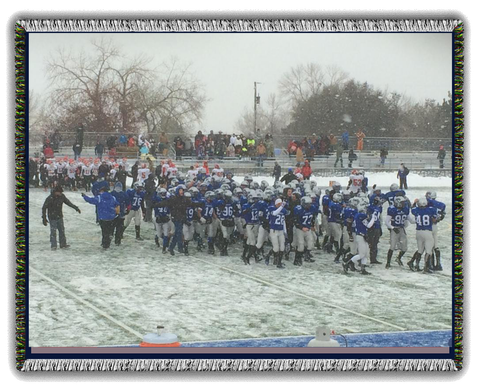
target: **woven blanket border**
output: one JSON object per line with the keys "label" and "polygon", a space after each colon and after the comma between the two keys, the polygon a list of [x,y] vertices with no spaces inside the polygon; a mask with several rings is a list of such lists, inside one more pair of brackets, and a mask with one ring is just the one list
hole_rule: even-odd
{"label": "woven blanket border", "polygon": [[[15,121],[15,169],[16,187],[15,191],[16,213],[15,223],[16,239],[16,368],[22,371],[133,370],[144,370],[177,371],[369,371],[448,371],[461,369],[463,365],[463,158],[464,146],[463,82],[464,70],[464,23],[456,19],[384,19],[380,20],[366,19],[293,19],[85,19],[23,19],[15,22],[15,100],[16,104]],[[452,32],[454,36],[454,172],[455,214],[454,229],[454,340],[455,360],[449,360],[25,360],[26,339],[25,297],[26,293],[26,245],[25,241],[26,191],[26,101],[25,77],[26,63],[25,40],[27,32],[47,32],[55,32],[162,32],[347,32]]]}

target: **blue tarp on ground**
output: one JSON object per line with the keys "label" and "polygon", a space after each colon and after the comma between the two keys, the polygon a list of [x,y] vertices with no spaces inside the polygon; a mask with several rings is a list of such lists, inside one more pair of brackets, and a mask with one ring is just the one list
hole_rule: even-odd
{"label": "blue tarp on ground", "polygon": [[[344,334],[349,347],[446,347],[450,346],[452,335],[452,330],[440,330],[438,331],[400,332],[384,333],[360,334]],[[315,336],[283,337],[233,340],[198,342],[182,342],[182,347],[306,347],[308,343]],[[338,341],[341,347],[345,347],[345,339],[338,335],[333,335],[332,338]]]}

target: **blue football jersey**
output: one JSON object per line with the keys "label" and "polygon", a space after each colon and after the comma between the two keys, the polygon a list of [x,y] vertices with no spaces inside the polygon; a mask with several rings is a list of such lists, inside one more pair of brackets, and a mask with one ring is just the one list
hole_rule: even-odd
{"label": "blue football jersey", "polygon": [[356,213],[356,214],[354,218],[355,234],[364,236],[366,235],[368,230],[367,226],[369,222],[368,217],[366,213]]}
{"label": "blue football jersey", "polygon": [[268,204],[266,201],[262,200],[260,200],[259,202],[258,200],[258,205],[259,217],[260,221],[264,221],[267,217]]}
{"label": "blue football jersey", "polygon": [[130,189],[126,191],[128,196],[129,196],[130,206],[131,204],[131,209],[135,211],[141,208],[142,203],[146,195],[146,191],[142,191],[139,193],[134,189]]}
{"label": "blue football jersey", "polygon": [[433,219],[437,217],[437,212],[435,208],[429,207],[422,208],[414,207],[411,212],[415,216],[416,226],[416,230],[427,230],[432,231]]}
{"label": "blue football jersey", "polygon": [[343,217],[343,208],[342,204],[331,201],[330,201],[328,206],[329,206],[328,222],[341,223],[342,223]]}
{"label": "blue football jersey", "polygon": [[428,199],[428,206],[433,208],[437,210],[437,215],[443,215],[445,214],[446,206],[444,203],[433,199]]}
{"label": "blue football jersey", "polygon": [[406,194],[404,190],[397,189],[399,190],[391,191],[389,192],[384,195],[385,199],[389,202],[389,205],[392,206],[394,205],[394,198],[398,196],[405,196]]}
{"label": "blue football jersey", "polygon": [[399,227],[404,227],[406,221],[410,212],[410,210],[408,206],[404,206],[402,209],[398,209],[398,208],[394,206],[390,206],[387,210],[387,215],[392,217],[391,218],[391,224],[394,228]]}
{"label": "blue football jersey", "polygon": [[301,206],[302,205],[297,205],[294,210],[294,214],[297,227],[298,226],[301,228],[312,228],[312,224],[314,220],[314,218],[317,212],[315,207],[312,204],[308,210]]}
{"label": "blue football jersey", "polygon": [[234,206],[233,208],[233,203],[230,201],[220,200],[224,202],[221,202],[217,203],[216,208],[217,217],[221,220],[228,220],[233,219],[233,212]]}
{"label": "blue football jersey", "polygon": [[353,222],[355,215],[357,212],[357,210],[353,208],[349,207],[345,207],[343,211],[343,222],[345,226],[347,226],[349,222]]}
{"label": "blue football jersey", "polygon": [[206,219],[207,221],[211,221],[215,207],[213,202],[210,202],[206,200],[202,208],[201,213],[202,217]]}
{"label": "blue football jersey", "polygon": [[259,213],[258,202],[254,203],[246,202],[248,203],[243,204],[241,208],[242,208],[242,215],[245,220],[246,224],[259,224]]}
{"label": "blue football jersey", "polygon": [[195,208],[191,206],[188,206],[186,209],[186,220],[187,222],[191,222],[193,220],[195,212]]}
{"label": "blue football jersey", "polygon": [[[154,207],[154,214],[157,218],[158,216],[163,217],[168,216],[170,213],[170,211],[168,207],[164,206],[162,207]],[[152,200],[154,204],[165,200],[167,198],[162,198],[155,194]]]}
{"label": "blue football jersey", "polygon": [[369,205],[367,209],[367,212],[370,217],[373,216],[375,216],[375,222],[372,228],[381,228],[380,216],[382,212],[382,207],[377,205]]}
{"label": "blue football jersey", "polygon": [[270,229],[275,230],[282,230],[283,232],[285,221],[285,217],[288,212],[285,208],[282,208],[282,209],[278,215],[274,216],[272,213],[278,209],[274,206],[270,206],[268,209],[268,215],[269,225]]}

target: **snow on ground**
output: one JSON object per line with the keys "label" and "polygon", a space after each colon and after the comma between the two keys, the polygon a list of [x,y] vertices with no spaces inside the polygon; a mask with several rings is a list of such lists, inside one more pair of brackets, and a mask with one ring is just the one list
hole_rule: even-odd
{"label": "snow on ground", "polygon": [[[363,276],[356,273],[342,274],[340,265],[334,264],[332,255],[314,249],[315,262],[298,267],[287,261],[284,271],[262,263],[245,266],[240,259],[240,245],[231,246],[230,257],[210,256],[203,252],[198,253],[192,245],[189,257],[164,255],[155,247],[153,224],[142,223],[143,242],[136,242],[133,224],[128,227],[122,245],[103,252],[100,247],[100,227],[95,224],[94,207],[84,202],[79,192],[66,192],[66,196],[83,211],[81,215],[64,205],[64,220],[70,249],[50,252],[49,229],[41,224],[41,207],[47,195],[42,189],[29,189],[29,346],[87,346],[132,344],[140,342],[142,335],[156,330],[156,325],[164,325],[168,331],[176,333],[182,342],[298,335],[312,335],[317,326],[326,325],[339,333],[450,329],[452,320],[452,214],[451,191],[441,187],[437,189],[437,198],[447,204],[447,217],[439,225],[439,240],[444,270],[433,275],[412,272],[393,263],[393,269],[385,270],[384,264],[370,267],[371,276]],[[408,230],[409,250],[404,257],[404,263],[409,260],[416,248],[415,227],[409,226]],[[384,262],[388,248],[388,231],[384,231],[379,248],[380,260]],[[426,188],[415,188],[407,193],[411,199],[424,195]],[[423,178],[427,187],[437,178]],[[379,176],[377,183],[384,187]]]}

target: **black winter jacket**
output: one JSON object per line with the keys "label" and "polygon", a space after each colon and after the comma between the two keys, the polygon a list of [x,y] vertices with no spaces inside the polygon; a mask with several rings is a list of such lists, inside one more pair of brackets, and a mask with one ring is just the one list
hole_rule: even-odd
{"label": "black winter jacket", "polygon": [[44,221],[48,215],[48,220],[57,220],[63,218],[62,207],[64,203],[78,212],[79,208],[69,201],[63,193],[57,197],[52,194],[47,197],[42,208],[42,218]]}

